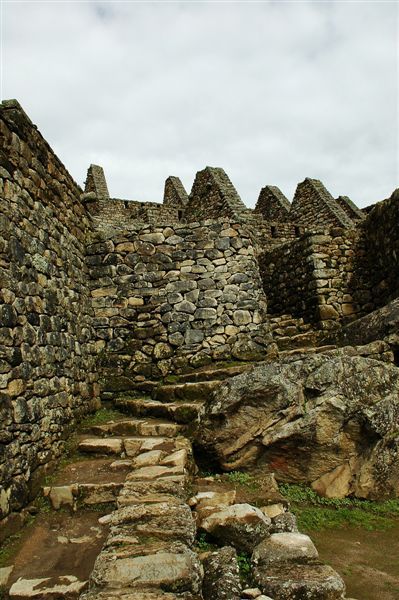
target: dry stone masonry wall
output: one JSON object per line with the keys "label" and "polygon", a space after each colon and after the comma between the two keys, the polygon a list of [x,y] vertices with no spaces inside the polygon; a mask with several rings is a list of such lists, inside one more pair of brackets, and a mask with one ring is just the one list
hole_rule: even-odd
{"label": "dry stone masonry wall", "polygon": [[353,320],[358,312],[359,308],[350,292],[353,282],[354,246],[357,240],[356,232],[336,228],[329,231],[314,234],[310,232],[291,244],[285,244],[269,252],[262,254],[259,259],[266,295],[268,299],[270,314],[279,314],[290,313],[295,316],[304,318],[311,323],[318,324],[321,329],[334,329],[342,322]]}
{"label": "dry stone masonry wall", "polygon": [[48,463],[59,455],[66,430],[82,415],[92,409],[98,390],[96,369],[94,365],[94,335],[92,327],[92,310],[87,283],[87,273],[84,260],[86,235],[90,227],[90,221],[79,199],[81,191],[17,103],[2,103],[0,126],[1,135],[0,172],[1,176],[0,253],[0,423],[0,528],[6,529],[5,516],[20,510],[37,492],[39,483]]}
{"label": "dry stone masonry wall", "polygon": [[107,235],[99,233],[88,247],[88,264],[91,274],[91,292],[95,314],[96,346],[101,355],[104,368],[104,392],[115,392],[130,389],[146,378],[158,378],[173,372],[179,372],[217,360],[255,360],[265,355],[271,338],[265,323],[266,303],[250,236],[241,225],[228,221],[220,220],[197,223],[168,225],[164,227],[140,227],[134,232]]}

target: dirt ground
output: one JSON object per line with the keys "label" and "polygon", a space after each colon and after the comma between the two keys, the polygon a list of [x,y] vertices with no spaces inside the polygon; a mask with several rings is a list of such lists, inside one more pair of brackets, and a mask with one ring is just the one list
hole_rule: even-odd
{"label": "dirt ground", "polygon": [[74,514],[63,511],[43,513],[38,516],[33,524],[24,531],[18,545],[18,549],[13,557],[12,563],[14,567],[9,583],[13,584],[19,577],[30,579],[53,577],[66,574],[75,576],[82,581],[87,580],[93,568],[95,560],[100,551],[108,531],[106,527],[97,523],[102,512],[85,510]]}
{"label": "dirt ground", "polygon": [[347,588],[347,596],[362,600],[399,600],[399,519],[393,528],[385,531],[371,531],[350,527],[344,529],[309,532],[319,552],[321,560],[325,561],[338,571],[345,581]]}
{"label": "dirt ground", "polygon": [[84,460],[77,460],[66,465],[59,471],[58,471],[49,485],[68,485],[72,483],[106,483],[111,481],[115,483],[123,483],[129,470],[128,466],[127,468],[119,470],[110,470],[110,464],[116,460],[115,457],[109,459],[105,458],[97,458],[89,459],[85,457]]}

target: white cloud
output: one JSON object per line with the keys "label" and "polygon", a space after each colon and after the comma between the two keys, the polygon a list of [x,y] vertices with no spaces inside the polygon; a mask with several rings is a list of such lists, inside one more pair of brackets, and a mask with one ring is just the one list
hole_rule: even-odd
{"label": "white cloud", "polygon": [[297,183],[307,176],[320,178],[334,195],[347,194],[362,207],[389,195],[398,184],[398,3],[321,2],[209,3],[32,2],[18,3],[10,1],[3,4],[3,96],[17,98],[80,184],[91,161],[104,166],[112,196],[161,201],[165,177],[178,174],[189,189],[196,171],[208,164],[225,168],[247,205],[254,205],[260,188],[267,183],[277,185],[291,199]]}

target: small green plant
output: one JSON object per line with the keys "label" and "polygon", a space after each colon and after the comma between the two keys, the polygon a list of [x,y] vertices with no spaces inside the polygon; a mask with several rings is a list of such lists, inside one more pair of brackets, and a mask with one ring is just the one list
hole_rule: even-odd
{"label": "small green plant", "polygon": [[198,537],[196,543],[196,548],[198,552],[206,552],[216,550],[217,546],[209,541],[207,537],[206,533],[200,533]]}
{"label": "small green plant", "polygon": [[250,556],[244,552],[240,552],[237,556],[238,565],[239,567],[240,577],[242,584],[247,584],[250,578],[251,570]]}
{"label": "small green plant", "polygon": [[38,495],[34,502],[34,506],[38,509],[39,513],[47,513],[52,512],[52,508],[50,503],[47,497],[42,496],[44,495]]}
{"label": "small green plant", "polygon": [[255,479],[249,473],[238,471],[233,471],[226,474],[226,478],[227,478],[229,482],[239,485],[248,487],[252,489],[257,489],[259,486]]}
{"label": "small green plant", "polygon": [[3,567],[8,566],[17,549],[22,536],[21,531],[8,537],[2,544],[0,551],[0,568]]}

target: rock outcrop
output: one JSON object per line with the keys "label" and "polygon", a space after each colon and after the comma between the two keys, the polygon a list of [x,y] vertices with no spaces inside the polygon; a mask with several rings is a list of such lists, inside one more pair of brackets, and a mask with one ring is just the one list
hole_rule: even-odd
{"label": "rock outcrop", "polygon": [[212,454],[219,465],[225,470],[256,468],[274,472],[279,481],[310,483],[315,490],[326,496],[343,497],[349,495],[365,498],[399,497],[399,468],[397,459],[399,448],[399,371],[395,366],[373,359],[348,355],[341,349],[322,355],[286,357],[274,362],[264,363],[223,383],[209,401],[202,416],[197,440],[202,449]]}

